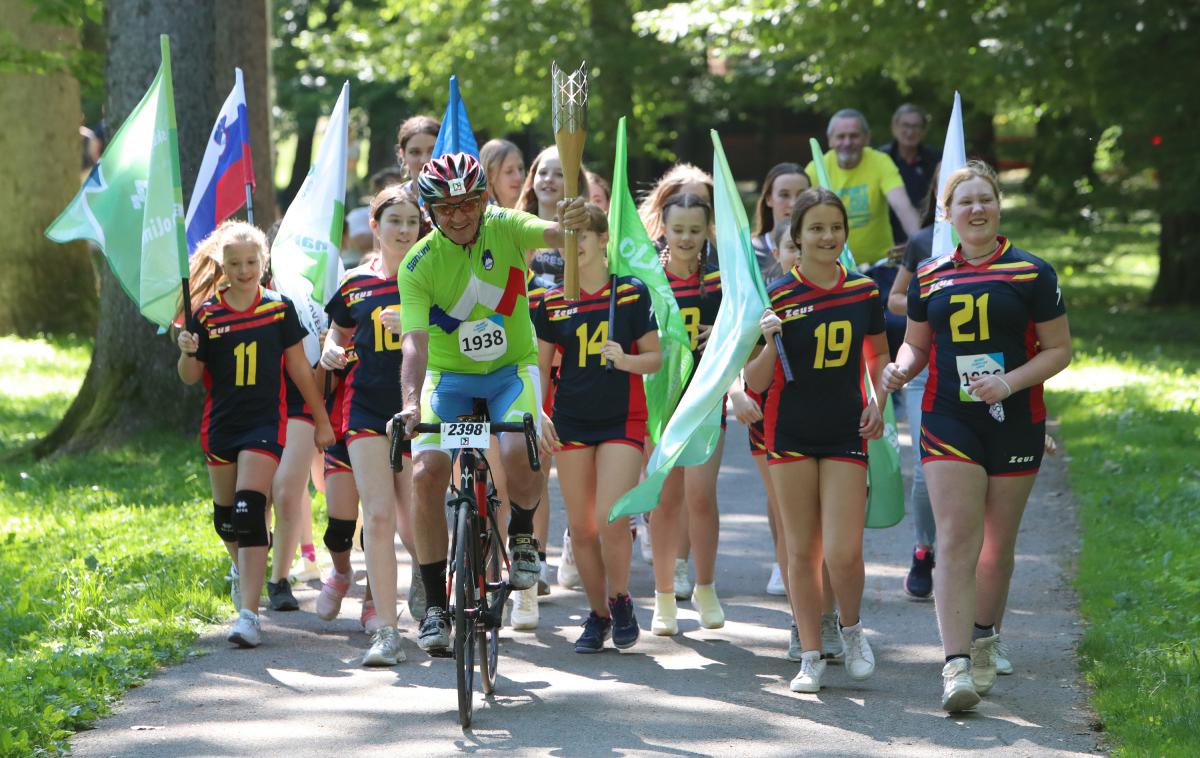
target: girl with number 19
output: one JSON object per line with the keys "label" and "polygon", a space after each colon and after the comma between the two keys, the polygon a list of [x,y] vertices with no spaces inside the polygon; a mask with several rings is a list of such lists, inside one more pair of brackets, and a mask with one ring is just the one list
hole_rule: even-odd
{"label": "girl with number 19", "polygon": [[[884,429],[880,406],[868,398],[862,384],[864,365],[878,397],[882,399],[881,371],[888,358],[881,300],[874,281],[838,263],[848,232],[847,214],[838,196],[822,188],[801,192],[791,213],[791,235],[800,252],[800,264],[770,286],[770,305],[760,321],[766,346],[745,368],[745,381],[757,393],[771,386],[764,413],[768,466],[778,500],[787,552],[788,590],[802,648],[800,671],[790,684],[793,692],[819,692],[825,667],[821,637],[822,561],[826,564],[839,609],[838,626],[844,649],[846,671],[852,679],[867,679],[876,668],[859,614],[864,584],[862,545],[867,489],[867,440],[879,437]],[[780,334],[795,380],[786,383],[774,337]]]}

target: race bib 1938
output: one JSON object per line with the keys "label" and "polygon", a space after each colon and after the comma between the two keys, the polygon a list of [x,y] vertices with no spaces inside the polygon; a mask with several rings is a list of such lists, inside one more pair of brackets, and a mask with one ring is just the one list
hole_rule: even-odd
{"label": "race bib 1938", "polygon": [[960,383],[959,392],[960,401],[969,402],[980,402],[980,398],[968,391],[969,384],[985,375],[1002,375],[1004,371],[1004,353],[992,353],[960,356],[956,356],[958,379]]}
{"label": "race bib 1938", "polygon": [[459,350],[465,356],[475,361],[486,362],[495,360],[503,356],[507,349],[507,336],[500,316],[496,316],[494,321],[490,318],[464,322],[458,326],[457,337]]}

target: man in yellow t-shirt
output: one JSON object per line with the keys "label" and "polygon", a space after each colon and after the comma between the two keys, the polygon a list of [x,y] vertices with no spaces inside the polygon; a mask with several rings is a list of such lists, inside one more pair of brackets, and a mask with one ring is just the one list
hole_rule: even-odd
{"label": "man in yellow t-shirt", "polygon": [[[889,205],[909,235],[919,230],[919,217],[907,195],[904,184],[892,159],[883,153],[867,146],[871,134],[863,113],[853,109],[843,109],[834,114],[829,123],[827,131],[829,149],[824,158],[833,191],[839,195],[845,204],[850,226],[848,243],[857,263],[874,263],[884,258],[894,243],[888,212]],[[815,187],[818,181],[815,166],[811,161],[805,169]]]}

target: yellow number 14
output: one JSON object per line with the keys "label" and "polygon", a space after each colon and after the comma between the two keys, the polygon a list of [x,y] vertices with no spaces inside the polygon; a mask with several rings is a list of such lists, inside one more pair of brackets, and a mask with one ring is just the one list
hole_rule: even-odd
{"label": "yellow number 14", "polygon": [[586,322],[581,324],[576,331],[579,343],[579,368],[585,367],[589,355],[601,355],[604,346],[608,340],[608,321],[602,321],[592,333],[589,339],[588,332],[588,326]]}

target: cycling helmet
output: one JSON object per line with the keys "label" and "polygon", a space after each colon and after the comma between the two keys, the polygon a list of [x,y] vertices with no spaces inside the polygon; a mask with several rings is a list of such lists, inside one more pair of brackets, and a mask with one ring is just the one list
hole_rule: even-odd
{"label": "cycling helmet", "polygon": [[481,165],[476,158],[466,153],[460,152],[440,156],[426,163],[417,178],[417,187],[422,198],[427,204],[446,198],[481,194],[487,190],[487,180]]}

